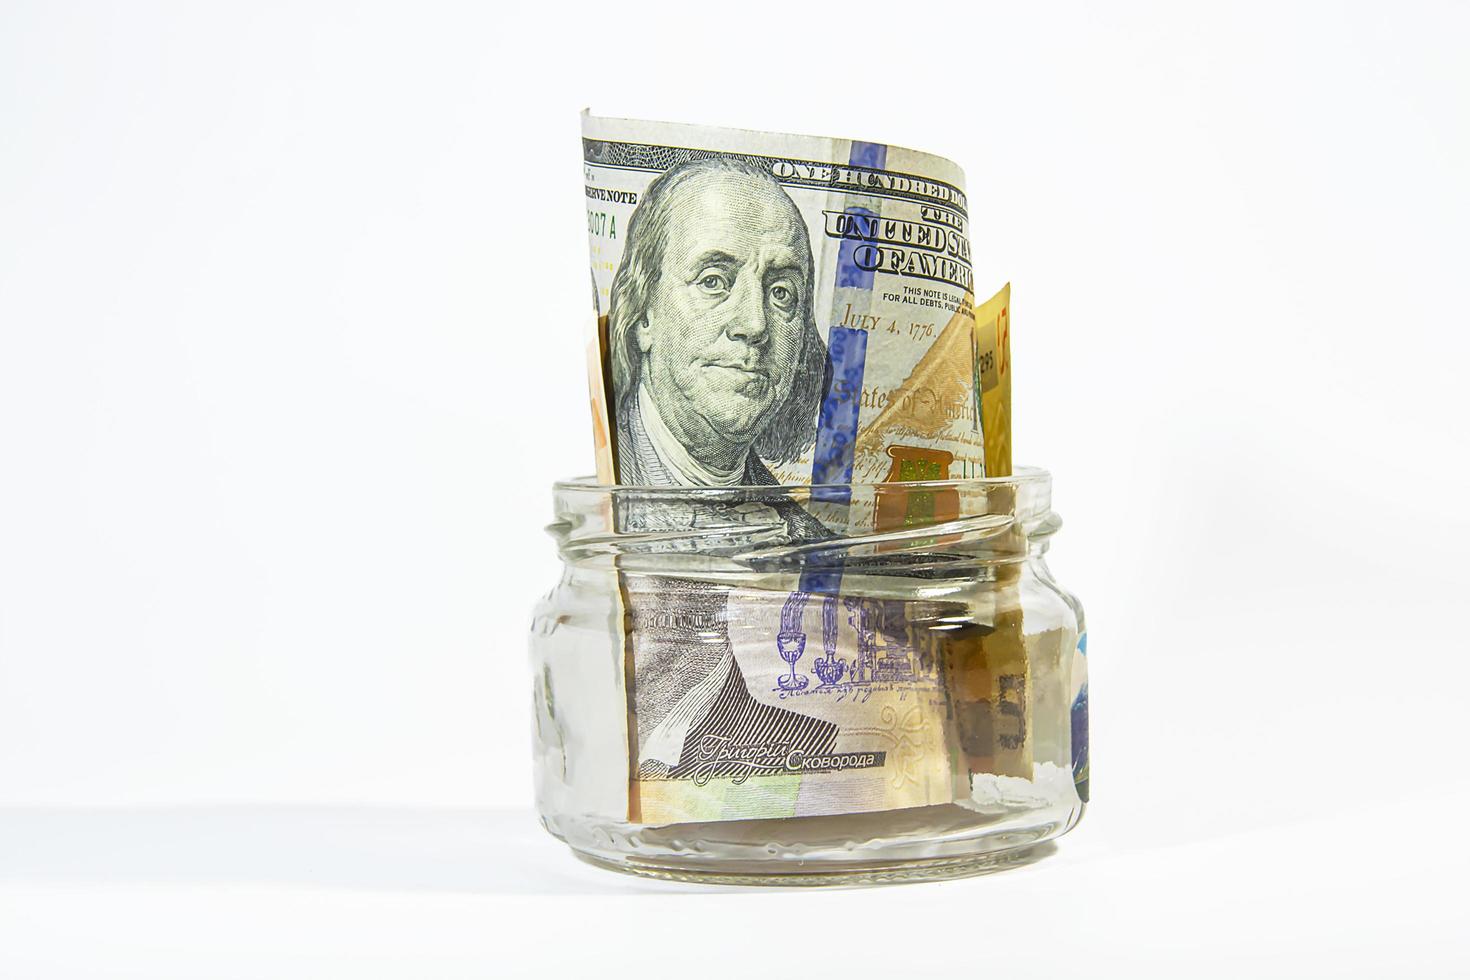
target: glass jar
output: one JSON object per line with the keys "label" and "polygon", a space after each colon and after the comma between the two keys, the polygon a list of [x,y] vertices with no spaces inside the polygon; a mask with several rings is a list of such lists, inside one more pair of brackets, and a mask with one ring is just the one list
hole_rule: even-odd
{"label": "glass jar", "polygon": [[584,479],[556,484],[554,536],[565,566],[561,582],[538,604],[532,630],[536,801],[545,828],[594,865],[661,878],[788,884],[874,882],[971,874],[1033,859],[1080,820],[1087,796],[1087,699],[1084,620],[1081,605],[1052,578],[1044,556],[1061,520],[1050,510],[1050,475],[1024,467],[1012,478],[833,486],[609,487]]}

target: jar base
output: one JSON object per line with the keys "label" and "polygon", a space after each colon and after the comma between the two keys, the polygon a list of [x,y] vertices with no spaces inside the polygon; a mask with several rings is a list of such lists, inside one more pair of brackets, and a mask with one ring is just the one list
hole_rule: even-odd
{"label": "jar base", "polygon": [[639,877],[675,882],[717,885],[803,887],[883,885],[973,877],[1029,865],[1052,855],[1058,850],[1055,842],[1045,841],[977,854],[950,858],[839,863],[823,862],[781,871],[703,866],[631,856],[623,860],[613,860],[572,847],[572,853],[580,860],[596,867]]}

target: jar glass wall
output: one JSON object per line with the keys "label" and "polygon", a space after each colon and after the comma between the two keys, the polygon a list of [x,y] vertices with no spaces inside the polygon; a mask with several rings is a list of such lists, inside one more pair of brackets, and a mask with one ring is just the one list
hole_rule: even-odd
{"label": "jar glass wall", "polygon": [[657,877],[797,884],[954,876],[1024,861],[1077,822],[1085,805],[1087,782],[1085,628],[1080,604],[1053,580],[1044,556],[1060,521],[1050,508],[1050,477],[1025,468],[1013,478],[822,487],[632,488],[573,481],[556,485],[554,535],[564,564],[563,578],[536,609],[532,632],[537,806],[547,829],[593,863]]}

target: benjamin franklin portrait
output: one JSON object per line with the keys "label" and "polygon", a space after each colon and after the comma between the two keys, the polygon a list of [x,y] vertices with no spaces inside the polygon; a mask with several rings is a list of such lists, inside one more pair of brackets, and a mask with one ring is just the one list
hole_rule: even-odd
{"label": "benjamin franklin portrait", "polygon": [[814,270],[807,225],[786,191],[765,171],[738,159],[721,157],[674,166],[651,183],[630,220],[628,245],[611,288],[609,327],[617,434],[619,482],[626,485],[744,485],[777,483],[766,465],[794,461],[815,439],[817,413],[829,381],[828,357],[813,314]]}

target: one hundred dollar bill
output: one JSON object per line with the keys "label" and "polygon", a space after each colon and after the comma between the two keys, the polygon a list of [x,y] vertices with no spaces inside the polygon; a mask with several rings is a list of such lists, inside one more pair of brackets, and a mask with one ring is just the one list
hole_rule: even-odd
{"label": "one hundred dollar bill", "polygon": [[[987,451],[963,174],[953,162],[882,144],[583,116],[583,164],[600,359],[590,365],[594,414],[601,413],[599,474],[625,486],[746,487],[944,480],[985,475]],[[914,598],[870,596],[843,583],[842,565],[790,570],[784,590],[691,574],[678,578],[625,562],[620,577],[628,725],[629,820],[649,824],[863,812],[952,802],[968,777],[933,626],[938,614],[916,583]],[[813,490],[801,503],[753,494],[715,504],[633,495],[614,517],[620,533],[651,532],[659,550],[678,549],[691,529],[750,551],[930,525],[957,518],[958,495],[917,487],[913,492],[857,495]]]}
{"label": "one hundred dollar bill", "polygon": [[592,278],[606,343],[603,374],[613,470],[620,484],[827,484],[982,476],[985,471],[984,433],[975,395],[977,376],[968,206],[961,169],[941,157],[878,143],[603,118],[583,114],[583,157]]}

